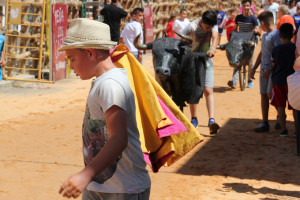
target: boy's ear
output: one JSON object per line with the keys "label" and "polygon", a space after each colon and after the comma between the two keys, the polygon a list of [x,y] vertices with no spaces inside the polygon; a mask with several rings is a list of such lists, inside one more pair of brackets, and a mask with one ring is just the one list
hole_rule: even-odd
{"label": "boy's ear", "polygon": [[94,49],[85,49],[85,51],[91,60],[92,59],[94,62],[97,56],[96,50]]}

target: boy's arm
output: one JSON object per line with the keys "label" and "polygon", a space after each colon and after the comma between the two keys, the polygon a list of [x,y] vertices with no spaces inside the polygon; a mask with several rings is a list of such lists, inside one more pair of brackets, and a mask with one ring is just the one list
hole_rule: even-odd
{"label": "boy's arm", "polygon": [[212,41],[211,46],[209,50],[207,52],[210,56],[208,57],[214,57],[215,53],[216,53],[216,49],[217,47],[219,34],[218,31],[213,30],[212,33]]}
{"label": "boy's arm", "polygon": [[109,139],[98,154],[94,158],[91,163],[90,163],[81,171],[67,179],[60,188],[59,193],[68,198],[72,197],[77,198],[85,189],[95,176],[96,176],[109,166],[113,162],[121,155],[124,150],[127,146],[128,141],[127,124],[126,112],[118,106],[113,106],[105,112],[105,116],[108,130],[109,134]]}
{"label": "boy's arm", "polygon": [[251,78],[254,79],[255,79],[254,76],[257,68],[258,68],[261,63],[261,57],[262,55],[261,50],[256,60],[255,64],[252,69],[251,72]]}
{"label": "boy's arm", "polygon": [[219,27],[220,28],[224,27],[223,26],[226,22],[226,16],[224,16],[223,20]]}
{"label": "boy's arm", "polygon": [[2,67],[6,65],[5,59],[5,55],[3,50],[2,49],[1,55],[0,66],[2,66]]}

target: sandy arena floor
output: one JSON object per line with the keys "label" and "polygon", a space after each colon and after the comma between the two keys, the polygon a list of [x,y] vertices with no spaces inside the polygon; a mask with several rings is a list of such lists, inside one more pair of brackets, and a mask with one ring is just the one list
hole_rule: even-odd
{"label": "sandy arena floor", "polygon": [[[199,133],[203,135],[205,140],[183,158],[170,167],[162,168],[159,173],[153,174],[148,167],[152,181],[151,200],[251,200],[300,199],[300,157],[296,156],[296,142],[292,114],[288,111],[287,125],[289,130],[289,136],[283,138],[279,136],[279,132],[274,130],[276,114],[274,107],[270,108],[271,129],[269,133],[255,133],[253,130],[261,120],[258,72],[252,89],[247,88],[243,93],[238,89],[234,90],[228,89],[227,82],[231,77],[232,70],[229,66],[224,52],[218,51],[214,59],[215,67],[215,90],[216,120],[222,127],[217,136],[210,136],[207,125],[208,119],[205,100],[201,100],[198,111],[199,115]],[[80,170],[83,166],[81,147],[81,127],[86,99],[91,81],[82,81],[77,78],[59,81],[52,85],[33,84],[34,87],[5,89],[0,89],[0,153],[0,200],[56,200],[63,199],[58,193],[59,186],[70,175]],[[153,75],[153,69],[151,55],[147,54],[144,58],[144,65]],[[185,108],[184,113],[190,118],[189,109]]]}

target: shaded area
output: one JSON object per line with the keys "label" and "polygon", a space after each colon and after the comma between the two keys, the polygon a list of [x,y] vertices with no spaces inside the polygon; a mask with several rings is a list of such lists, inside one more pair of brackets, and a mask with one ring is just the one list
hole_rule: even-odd
{"label": "shaded area", "polygon": [[215,87],[214,88],[214,92],[217,93],[224,93],[230,91],[232,91],[231,87],[230,89],[229,86],[224,87],[222,86],[217,87],[219,86]]}
{"label": "shaded area", "polygon": [[186,162],[184,166],[177,171],[177,173],[189,175],[217,175],[235,177],[242,179],[248,179],[263,180],[281,183],[283,184],[292,183],[290,184],[300,185],[300,157],[297,156],[296,151],[296,137],[294,137],[294,123],[289,121],[287,123],[287,127],[290,131],[288,137],[279,137],[279,131],[274,131],[274,121],[270,122],[271,131],[267,133],[254,133],[253,128],[257,126],[259,120],[249,119],[230,119],[221,129],[218,134],[209,141],[197,152],[193,156],[190,160]]}
{"label": "shaded area", "polygon": [[[241,183],[224,183],[223,186],[229,190],[234,190],[235,192],[242,193],[254,194],[254,195],[259,193],[262,194],[268,195],[269,194],[273,196],[286,196],[298,198],[300,198],[300,192],[298,191],[293,191],[279,190],[266,187],[256,188],[253,187],[247,184]],[[264,198],[264,200],[266,200],[277,199],[279,198]],[[283,197],[281,197],[282,200]]]}

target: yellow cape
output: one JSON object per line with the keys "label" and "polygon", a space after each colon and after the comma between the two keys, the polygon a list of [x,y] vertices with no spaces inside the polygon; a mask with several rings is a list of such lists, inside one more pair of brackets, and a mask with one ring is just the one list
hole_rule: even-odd
{"label": "yellow cape", "polygon": [[[113,51],[111,55],[112,59],[117,67],[126,69],[131,88],[135,96],[136,114],[137,126],[139,130],[140,134],[141,147],[143,152],[149,155],[153,172],[157,172],[162,165],[169,166],[175,162],[203,140],[199,133],[169,96],[163,89],[138,61],[125,45],[118,45]],[[187,131],[161,138],[160,139],[156,131],[173,123],[171,121],[164,112],[159,102],[157,96],[162,100],[177,119],[182,122],[187,129]],[[171,152],[173,152],[167,161],[162,158]]]}

